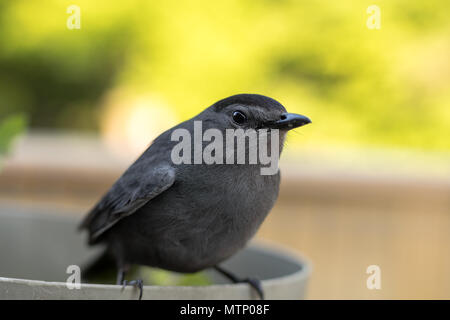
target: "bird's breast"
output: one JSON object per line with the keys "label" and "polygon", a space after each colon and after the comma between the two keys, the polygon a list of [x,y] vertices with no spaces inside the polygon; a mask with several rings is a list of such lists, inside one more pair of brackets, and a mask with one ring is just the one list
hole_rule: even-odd
{"label": "bird's breast", "polygon": [[201,259],[214,261],[226,259],[244,246],[250,238],[254,235],[274,204],[278,195],[280,177],[278,173],[272,176],[264,176],[252,170],[237,166],[233,168],[205,168],[202,174],[197,176],[195,181],[184,181],[184,185],[180,185],[180,192],[186,194],[186,208],[188,208],[185,233],[182,240],[183,244],[196,250]]}

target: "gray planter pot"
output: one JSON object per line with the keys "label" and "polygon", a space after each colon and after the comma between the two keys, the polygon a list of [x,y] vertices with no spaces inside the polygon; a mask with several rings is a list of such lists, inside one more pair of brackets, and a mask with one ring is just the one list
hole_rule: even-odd
{"label": "gray planter pot", "polygon": [[[0,207],[0,299],[137,299],[138,293],[134,287],[127,287],[123,290],[119,285],[82,284],[80,289],[69,289],[65,280],[71,275],[66,273],[68,265],[82,265],[98,253],[98,250],[87,249],[84,245],[84,235],[75,232],[77,220],[66,216],[43,214],[34,210]],[[253,243],[222,265],[240,276],[251,276],[261,279],[267,299],[305,299],[307,281],[310,275],[310,265],[305,259],[277,247]],[[254,299],[256,295],[247,284],[230,284],[214,272],[210,272],[215,284],[206,286],[152,286],[147,284],[144,288],[143,299]]]}

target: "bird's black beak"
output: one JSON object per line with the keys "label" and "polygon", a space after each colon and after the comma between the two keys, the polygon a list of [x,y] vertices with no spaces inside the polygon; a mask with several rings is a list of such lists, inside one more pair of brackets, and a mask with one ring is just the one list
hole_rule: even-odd
{"label": "bird's black beak", "polygon": [[267,123],[267,127],[273,129],[289,130],[295,128],[303,126],[312,122],[311,121],[308,117],[302,115],[290,113],[284,113],[283,115],[282,113],[280,120]]}

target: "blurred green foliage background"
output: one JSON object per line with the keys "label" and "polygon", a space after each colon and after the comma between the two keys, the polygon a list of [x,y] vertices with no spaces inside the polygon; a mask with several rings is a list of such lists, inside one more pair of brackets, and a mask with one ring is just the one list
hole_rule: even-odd
{"label": "blurred green foliage background", "polygon": [[21,133],[25,129],[26,123],[26,117],[21,114],[14,114],[0,119],[0,155],[8,151],[14,137]]}
{"label": "blurred green foliage background", "polygon": [[[0,5],[0,120],[8,115],[22,113],[28,117],[31,128],[58,128],[93,131],[99,130],[107,105],[108,93],[120,89],[133,97],[149,93],[163,100],[182,120],[190,117],[217,100],[232,94],[246,92],[260,93],[276,98],[292,112],[297,112],[310,116],[315,124],[307,130],[309,143],[396,147],[432,150],[450,150],[450,21],[448,17],[450,2],[446,0],[344,1],[244,0],[212,1],[155,1],[133,0],[123,1],[1,0]],[[381,10],[381,30],[371,30],[366,26],[368,5],[377,4]],[[77,4],[81,10],[81,29],[70,30],[65,26],[68,18],[67,6]],[[302,135],[293,135],[294,143],[302,140]]]}

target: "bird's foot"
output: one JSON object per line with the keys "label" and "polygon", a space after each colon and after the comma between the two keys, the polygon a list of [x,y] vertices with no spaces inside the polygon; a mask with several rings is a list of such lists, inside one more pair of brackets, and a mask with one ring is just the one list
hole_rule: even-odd
{"label": "bird's foot", "polygon": [[239,280],[235,283],[248,283],[257,293],[260,299],[260,300],[264,300],[264,291],[262,287],[262,284],[260,280],[255,278],[246,278],[244,279]]}
{"label": "bird's foot", "polygon": [[261,300],[264,300],[264,292],[262,286],[262,284],[260,280],[255,278],[246,278],[242,279],[238,277],[229,271],[228,271],[217,265],[213,268],[217,271],[230,280],[234,283],[247,283],[256,291],[258,295]]}
{"label": "bird's foot", "polygon": [[133,286],[137,289],[139,289],[139,300],[143,299],[142,298],[143,292],[143,281],[142,279],[138,279],[136,280],[130,280],[132,281],[123,280],[122,285],[122,291],[124,290],[126,286]]}

